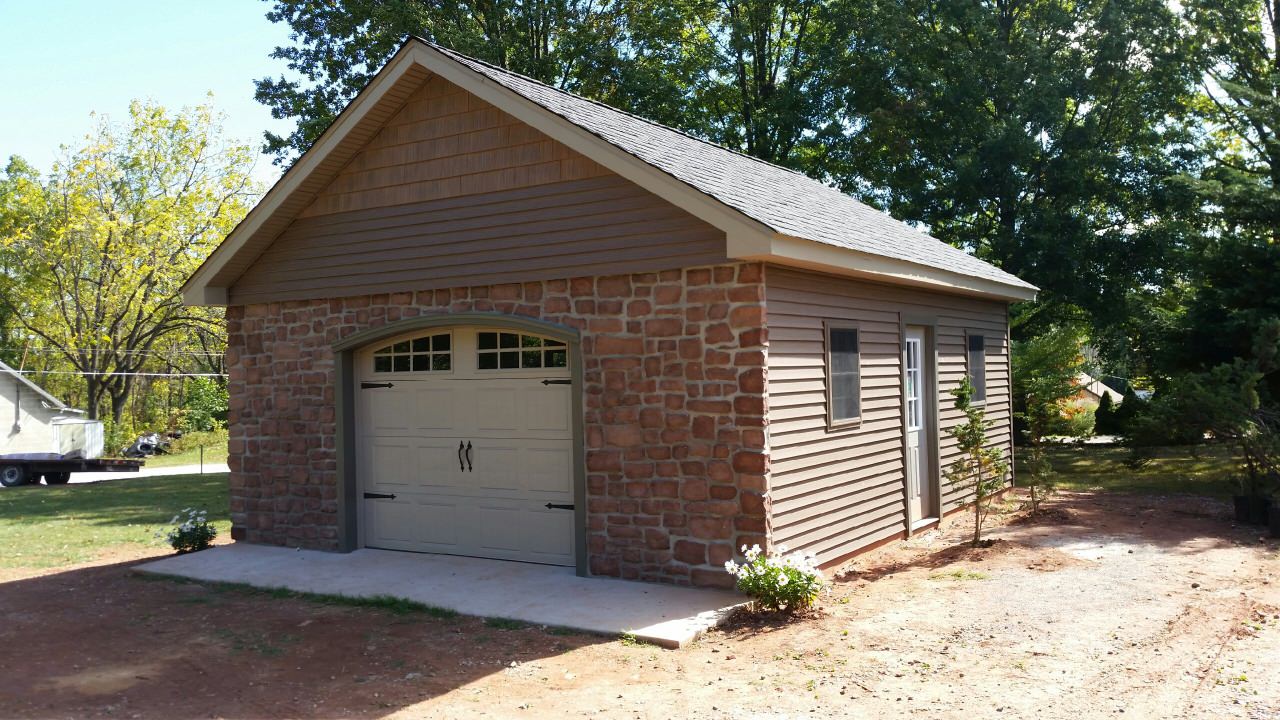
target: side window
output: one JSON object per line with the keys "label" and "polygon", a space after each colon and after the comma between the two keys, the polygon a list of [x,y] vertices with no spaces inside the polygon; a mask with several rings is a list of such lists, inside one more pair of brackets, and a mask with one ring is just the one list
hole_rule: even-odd
{"label": "side window", "polygon": [[970,381],[974,389],[973,402],[986,402],[986,359],[985,336],[978,334],[967,334],[967,368]]}
{"label": "side window", "polygon": [[442,372],[451,370],[451,336],[448,332],[401,341],[376,350],[373,356],[373,369],[375,373],[430,372]]}
{"label": "side window", "polygon": [[829,426],[857,422],[861,416],[860,389],[860,365],[859,332],[857,328],[828,325],[826,329],[826,364]]}

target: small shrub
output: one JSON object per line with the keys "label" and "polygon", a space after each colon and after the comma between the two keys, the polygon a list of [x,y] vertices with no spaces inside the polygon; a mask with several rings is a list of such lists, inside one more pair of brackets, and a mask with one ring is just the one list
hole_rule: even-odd
{"label": "small shrub", "polygon": [[170,454],[177,454],[205,447],[226,446],[229,437],[227,428],[219,428],[211,431],[199,431],[186,433],[172,441],[169,450]]}
{"label": "small shrub", "polygon": [[748,549],[745,545],[741,547],[745,560],[741,565],[731,560],[725,563],[725,571],[737,578],[737,588],[752,599],[753,609],[768,611],[783,611],[791,613],[812,607],[824,586],[824,580],[812,556],[799,554],[785,555],[786,547],[780,545],[776,553],[764,554],[758,544]]}
{"label": "small shrub", "polygon": [[163,538],[177,553],[187,553],[206,549],[210,547],[217,534],[216,530],[207,519],[207,511],[193,508],[185,508],[182,512],[187,514],[186,520],[182,520],[182,513],[176,514],[170,522],[172,526],[166,533],[157,533],[157,537]]}

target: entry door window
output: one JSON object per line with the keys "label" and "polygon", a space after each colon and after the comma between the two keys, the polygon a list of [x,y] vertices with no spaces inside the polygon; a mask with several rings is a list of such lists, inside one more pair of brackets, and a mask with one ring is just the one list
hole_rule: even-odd
{"label": "entry door window", "polygon": [[909,338],[906,342],[906,380],[907,418],[908,430],[917,431],[922,428],[922,396],[921,343],[919,339]]}

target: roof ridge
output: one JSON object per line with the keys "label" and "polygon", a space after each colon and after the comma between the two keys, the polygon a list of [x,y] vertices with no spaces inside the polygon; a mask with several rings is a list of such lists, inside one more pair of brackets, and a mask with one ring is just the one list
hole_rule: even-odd
{"label": "roof ridge", "polygon": [[688,132],[579,94],[553,86],[532,77],[465,54],[415,35],[411,36],[429,46],[448,55],[474,62],[496,71],[535,83],[552,91],[578,99],[674,133],[751,161],[805,178],[825,187],[833,187],[798,170],[779,165],[692,134]]}

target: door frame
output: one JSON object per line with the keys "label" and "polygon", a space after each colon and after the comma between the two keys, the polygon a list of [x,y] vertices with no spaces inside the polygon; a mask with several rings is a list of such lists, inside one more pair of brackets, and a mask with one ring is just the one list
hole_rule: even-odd
{"label": "door frame", "polygon": [[[922,327],[925,333],[921,359],[924,363],[922,390],[925,410],[928,416],[925,431],[928,444],[927,462],[921,467],[922,471],[928,472],[927,481],[932,489],[931,503],[934,517],[941,521],[943,507],[942,476],[940,465],[940,429],[938,367],[939,359],[937,336],[938,318],[933,315],[910,313],[900,313],[899,330],[899,383],[901,404],[902,438],[904,529],[908,536],[913,533],[912,527],[920,519],[912,516],[909,483],[906,472],[909,449],[907,426],[906,366],[906,334],[908,326]],[[923,526],[914,532],[923,531]]]}
{"label": "door frame", "polygon": [[335,422],[338,546],[339,552],[350,552],[360,547],[361,530],[358,500],[359,482],[356,460],[356,353],[374,343],[413,331],[449,327],[478,327],[527,332],[565,342],[568,350],[571,382],[575,571],[578,576],[588,576],[586,474],[583,423],[583,368],[580,332],[575,328],[532,318],[494,313],[455,313],[416,316],[359,331],[331,345],[335,366]]}

